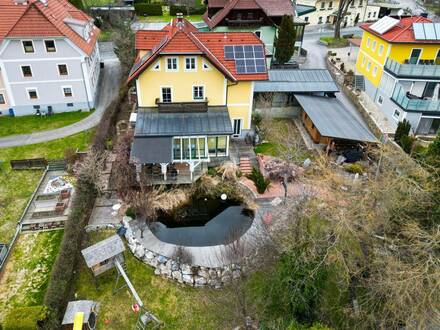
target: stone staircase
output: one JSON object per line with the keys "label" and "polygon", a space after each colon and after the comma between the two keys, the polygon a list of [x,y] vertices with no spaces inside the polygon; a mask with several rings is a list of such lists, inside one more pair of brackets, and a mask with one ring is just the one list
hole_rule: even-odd
{"label": "stone staircase", "polygon": [[241,156],[240,159],[239,167],[242,174],[245,175],[251,174],[252,170],[252,166],[250,158],[245,156]]}

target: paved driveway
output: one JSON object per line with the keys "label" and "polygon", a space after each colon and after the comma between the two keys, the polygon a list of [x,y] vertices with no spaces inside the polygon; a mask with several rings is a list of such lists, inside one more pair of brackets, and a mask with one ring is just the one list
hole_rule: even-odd
{"label": "paved driveway", "polygon": [[121,78],[120,73],[120,63],[113,51],[112,43],[100,43],[101,57],[105,64],[103,71],[101,73],[101,78],[96,105],[96,109],[94,113],[82,120],[71,125],[52,130],[37,132],[29,134],[14,135],[0,138],[0,148],[19,146],[45,142],[66,137],[92,128],[98,125],[106,108],[118,95]]}

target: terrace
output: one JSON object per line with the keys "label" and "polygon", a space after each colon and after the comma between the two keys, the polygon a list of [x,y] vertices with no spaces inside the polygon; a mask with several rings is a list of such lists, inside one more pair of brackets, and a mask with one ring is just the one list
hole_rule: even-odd
{"label": "terrace", "polygon": [[403,109],[407,111],[426,112],[440,112],[440,101],[438,100],[421,98],[410,93],[405,91],[405,89],[398,83],[395,88],[391,99]]}
{"label": "terrace", "polygon": [[390,73],[397,77],[402,78],[411,78],[434,79],[438,80],[440,76],[440,65],[433,63],[438,63],[431,60],[426,62],[426,64],[401,64],[389,58],[388,58],[385,64],[385,70]]}

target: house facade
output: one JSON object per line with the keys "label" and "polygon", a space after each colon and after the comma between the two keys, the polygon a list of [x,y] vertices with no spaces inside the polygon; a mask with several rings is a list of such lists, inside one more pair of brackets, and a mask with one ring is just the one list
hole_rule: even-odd
{"label": "house facade", "polygon": [[[204,15],[203,19],[211,30],[217,32],[253,32],[262,40],[266,47],[269,55],[274,54],[274,43],[278,28],[284,15],[295,17],[295,3],[290,0],[255,0],[251,1],[245,0],[209,0],[207,6],[207,10]],[[305,22],[294,20],[296,29],[296,41],[300,47],[303,39]]]}
{"label": "house facade", "polygon": [[[331,25],[335,24],[335,22],[340,1],[338,0],[297,0],[297,5],[304,9],[299,13],[301,18],[312,26],[319,25],[325,25],[323,24]],[[369,6],[368,0],[354,0],[352,4],[349,6],[348,13],[344,18],[342,23],[342,27],[353,26],[361,22],[378,20],[380,8],[379,6]]]}
{"label": "house facade", "polygon": [[94,108],[100,71],[100,58],[97,39],[100,32],[94,25],[91,18],[64,0],[0,0],[0,39],[0,111],[4,114],[20,116],[34,114],[38,111],[52,113]]}
{"label": "house facade", "polygon": [[440,126],[440,31],[440,23],[433,23],[425,17],[408,17],[398,20],[387,16],[374,24],[367,24],[360,26],[364,31],[360,49],[356,64],[356,71],[365,77],[365,85],[367,94],[392,123],[397,123],[405,119],[411,123],[413,133],[423,135],[432,135],[438,133]]}
{"label": "house facade", "polygon": [[229,156],[229,145],[232,138],[244,138],[251,128],[251,117],[253,106],[253,95],[254,81],[267,79],[264,43],[253,33],[245,32],[218,33],[214,32],[200,32],[186,20],[178,18],[161,30],[150,31],[144,30],[136,32],[136,41],[137,59],[128,80],[136,83],[138,110],[131,159],[141,171],[157,183],[190,183],[204,172],[209,162]]}

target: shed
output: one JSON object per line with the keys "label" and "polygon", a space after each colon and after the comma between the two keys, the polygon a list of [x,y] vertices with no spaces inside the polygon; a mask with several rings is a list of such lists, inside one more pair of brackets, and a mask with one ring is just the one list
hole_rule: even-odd
{"label": "shed", "polygon": [[96,329],[96,320],[99,309],[99,303],[89,300],[80,300],[76,301],[72,301],[68,303],[62,322],[62,329],[73,329],[75,321],[79,322],[76,316],[80,313],[82,313],[82,324],[83,322],[82,330],[92,330]]}
{"label": "shed", "polygon": [[334,140],[345,140],[362,142],[377,143],[377,139],[369,129],[365,122],[358,116],[354,114],[341,103],[339,99],[319,96],[295,95],[302,108],[301,114],[301,118],[312,139],[316,143],[322,143],[327,144]]}
{"label": "shed", "polygon": [[87,248],[82,250],[81,252],[87,265],[92,271],[95,276],[99,275],[104,272],[114,267],[114,262],[117,258],[121,263],[124,261],[123,252],[125,251],[125,247],[121,238],[117,234],[110,237],[91,246]]}

